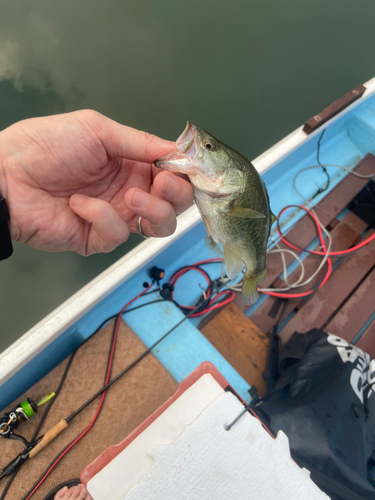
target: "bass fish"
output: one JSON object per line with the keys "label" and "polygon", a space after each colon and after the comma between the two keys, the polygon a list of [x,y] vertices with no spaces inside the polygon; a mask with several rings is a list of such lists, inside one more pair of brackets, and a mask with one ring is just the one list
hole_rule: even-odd
{"label": "bass fish", "polygon": [[223,245],[226,275],[233,280],[245,267],[242,290],[242,301],[249,306],[258,299],[257,284],[266,278],[266,257],[267,243],[271,227],[276,218],[270,209],[268,194],[265,185],[256,169],[245,157],[218,140],[210,134],[188,122],[184,131],[176,142],[176,149],[169,154],[157,160],[154,165],[170,171],[186,174],[193,186],[195,200],[208,234],[215,242]]}

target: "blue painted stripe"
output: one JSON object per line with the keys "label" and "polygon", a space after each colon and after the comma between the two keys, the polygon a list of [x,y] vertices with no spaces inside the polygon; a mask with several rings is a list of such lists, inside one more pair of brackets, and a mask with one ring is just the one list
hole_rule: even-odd
{"label": "blue painted stripe", "polygon": [[370,317],[359,331],[352,341],[353,344],[356,344],[366,330],[375,320],[375,311]]}

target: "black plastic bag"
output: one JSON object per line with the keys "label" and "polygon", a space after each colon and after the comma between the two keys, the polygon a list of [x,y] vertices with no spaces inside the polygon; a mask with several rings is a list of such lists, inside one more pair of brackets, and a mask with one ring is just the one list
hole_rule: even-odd
{"label": "black plastic bag", "polygon": [[269,429],[275,434],[282,429],[289,438],[292,457],[302,467],[306,467],[311,473],[311,477],[317,485],[334,500],[375,500],[375,361],[370,356],[341,338],[315,329],[305,334],[296,334],[280,349],[278,369],[279,378],[263,399],[253,405],[253,409]]}

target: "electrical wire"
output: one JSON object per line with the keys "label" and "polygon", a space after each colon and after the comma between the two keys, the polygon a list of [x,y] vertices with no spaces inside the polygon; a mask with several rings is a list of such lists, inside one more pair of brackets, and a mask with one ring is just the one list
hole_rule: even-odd
{"label": "electrical wire", "polygon": [[[217,280],[213,281],[205,270],[199,266],[207,264],[223,263],[223,258],[215,258],[198,262],[191,265],[181,267],[173,274],[169,280],[169,285],[173,288],[171,292],[171,297],[175,304],[186,314],[190,311],[198,306],[198,310],[190,317],[198,317],[229,304],[235,297],[234,293],[230,290],[224,290],[219,292],[214,289],[223,284],[223,282],[218,283]],[[189,271],[196,271],[203,275],[207,284],[207,289],[203,289],[203,296],[195,306],[185,306],[175,301],[173,291],[179,279]]]}
{"label": "electrical wire", "polygon": [[[358,250],[372,241],[375,237],[375,232],[374,234],[362,242],[348,249],[333,252],[331,251],[328,256],[342,256],[347,255],[354,252]],[[290,247],[303,252],[308,252],[308,253],[320,256],[325,255],[324,252],[317,251],[304,249],[299,247],[295,244],[289,241],[284,234],[282,234],[279,224],[278,223],[277,231],[279,235],[281,240]],[[287,209],[297,207],[301,208],[301,206],[295,205],[291,205],[284,208],[280,214],[287,210]]]}
{"label": "electrical wire", "polygon": [[323,171],[326,175],[327,176],[327,180],[326,187],[322,188],[318,186],[318,190],[317,191],[312,197],[313,200],[315,197],[328,189],[330,184],[330,177],[328,172],[325,166],[321,164],[320,159],[320,153],[321,141],[326,131],[326,129],[324,129],[320,135],[318,140],[317,149],[317,162],[321,167]]}

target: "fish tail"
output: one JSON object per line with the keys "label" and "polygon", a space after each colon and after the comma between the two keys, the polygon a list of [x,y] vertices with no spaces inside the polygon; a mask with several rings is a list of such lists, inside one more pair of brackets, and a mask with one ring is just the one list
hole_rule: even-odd
{"label": "fish tail", "polygon": [[258,297],[257,287],[258,283],[264,280],[266,276],[267,270],[265,269],[257,275],[251,275],[245,274],[243,279],[242,294],[242,300],[245,305],[251,305],[257,301]]}

